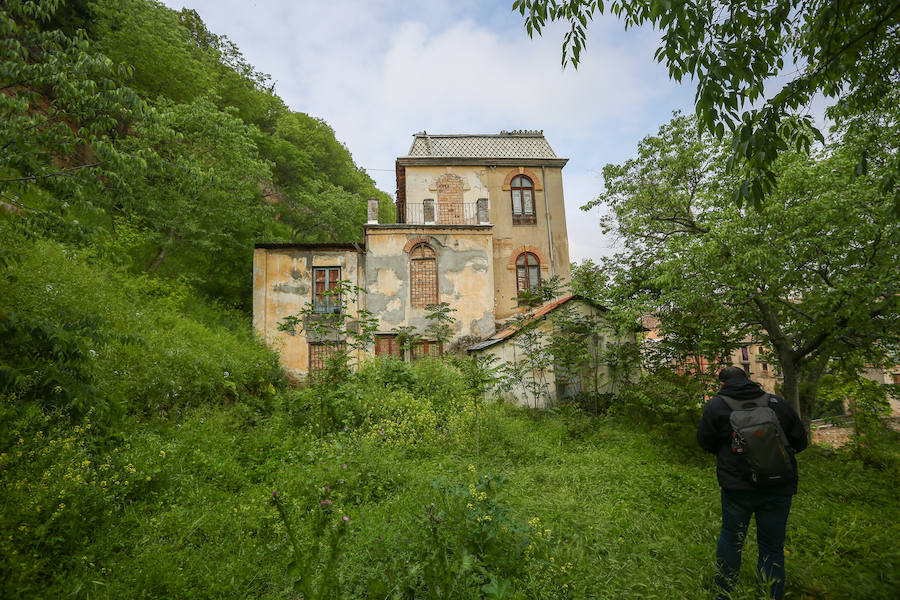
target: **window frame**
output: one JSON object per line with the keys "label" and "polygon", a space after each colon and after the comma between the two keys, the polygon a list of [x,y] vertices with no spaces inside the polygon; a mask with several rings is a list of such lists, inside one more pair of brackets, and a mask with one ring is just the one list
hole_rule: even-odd
{"label": "window frame", "polygon": [[[515,266],[517,296],[519,304],[523,304],[521,298],[522,292],[529,292],[533,289],[540,286],[541,282],[541,265],[540,258],[532,252],[522,252],[516,257]],[[530,275],[532,270],[536,277],[536,284],[532,284]],[[529,257],[534,259],[534,264],[529,264]],[[524,281],[525,285],[524,290],[519,284]],[[524,271],[524,277],[519,273]],[[524,264],[519,263],[524,259]]]}
{"label": "window frame", "polygon": [[[340,314],[341,304],[341,299],[339,294],[324,294],[324,292],[337,288],[341,279],[341,267],[331,266],[312,267],[312,304],[313,312],[317,314]],[[324,274],[324,288],[321,293],[317,290],[319,282],[318,276],[319,272]]]}
{"label": "window frame", "polygon": [[411,360],[414,361],[428,357],[440,357],[443,353],[443,342],[439,342],[435,340],[424,339],[422,340],[418,340],[410,349]]}
{"label": "window frame", "polygon": [[[511,212],[513,225],[536,225],[536,202],[534,181],[528,175],[520,174],[510,180],[510,192]],[[524,192],[525,190],[530,194],[531,212],[526,211]],[[521,208],[520,212],[516,213],[516,204],[515,200],[516,192],[519,192],[519,196]],[[521,185],[525,181],[530,185]]]}

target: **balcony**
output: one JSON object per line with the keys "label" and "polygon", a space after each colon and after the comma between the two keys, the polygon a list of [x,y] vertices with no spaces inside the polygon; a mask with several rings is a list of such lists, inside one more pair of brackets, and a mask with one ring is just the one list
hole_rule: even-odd
{"label": "balcony", "polygon": [[427,199],[422,202],[412,202],[399,206],[398,222],[409,224],[432,225],[473,225],[490,224],[487,202],[486,198],[474,203],[452,202],[438,204],[432,200]]}

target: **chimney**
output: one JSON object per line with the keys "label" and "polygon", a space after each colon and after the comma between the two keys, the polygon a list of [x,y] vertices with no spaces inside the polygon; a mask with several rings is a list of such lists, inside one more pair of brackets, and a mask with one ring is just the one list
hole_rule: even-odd
{"label": "chimney", "polygon": [[378,224],[378,214],[379,202],[377,198],[368,198],[368,219],[367,224]]}

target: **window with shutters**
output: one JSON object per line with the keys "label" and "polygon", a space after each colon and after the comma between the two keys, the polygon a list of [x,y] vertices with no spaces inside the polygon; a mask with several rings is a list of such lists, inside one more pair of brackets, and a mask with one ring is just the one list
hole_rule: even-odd
{"label": "window with shutters", "polygon": [[339,295],[333,291],[338,287],[340,279],[340,267],[315,267],[313,270],[314,290],[313,297],[313,310],[317,313],[324,313],[335,314],[340,313],[341,304]]}
{"label": "window with shutters", "polygon": [[414,361],[427,356],[440,356],[443,352],[442,343],[431,340],[420,340],[413,345],[411,350],[412,358]]}
{"label": "window with shutters", "polygon": [[393,334],[380,334],[375,336],[375,356],[389,356],[402,359],[403,355],[397,335]]}
{"label": "window with shutters", "polygon": [[517,257],[516,264],[517,291],[521,297],[522,292],[534,291],[540,284],[540,263],[536,255],[529,252],[524,252]]}
{"label": "window with shutters", "polygon": [[438,278],[435,251],[428,244],[420,243],[413,247],[409,253],[410,261],[411,303],[412,307],[424,307],[438,303]]}
{"label": "window with shutters", "polygon": [[531,225],[536,224],[536,217],[534,197],[534,185],[530,178],[524,175],[520,175],[513,178],[510,183],[510,187],[512,207],[513,225]]}
{"label": "window with shutters", "polygon": [[309,365],[309,374],[312,375],[324,369],[328,358],[337,352],[345,350],[345,342],[340,342],[336,343],[308,343]]}

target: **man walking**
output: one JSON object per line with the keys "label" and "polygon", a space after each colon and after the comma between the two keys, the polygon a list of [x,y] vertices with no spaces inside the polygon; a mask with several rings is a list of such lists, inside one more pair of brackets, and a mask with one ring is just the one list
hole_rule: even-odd
{"label": "man walking", "polygon": [[[707,403],[697,432],[698,445],[717,456],[717,477],[721,490],[722,524],[716,552],[718,571],[716,579],[719,594],[716,600],[727,599],[737,580],[740,569],[742,548],[751,517],[755,515],[759,553],[757,567],[758,577],[767,584],[772,598],[779,600],[783,597],[785,576],[784,545],[787,521],[792,499],[797,490],[797,467],[794,454],[805,449],[808,443],[806,431],[799,416],[782,398],[766,394],[758,384],[750,380],[740,367],[732,366],[721,369],[719,376],[722,386],[718,394]],[[781,459],[784,466],[780,471],[768,467]],[[742,429],[743,424],[763,422],[754,429]],[[774,446],[770,450],[760,444]],[[768,415],[770,423],[764,421]]]}

